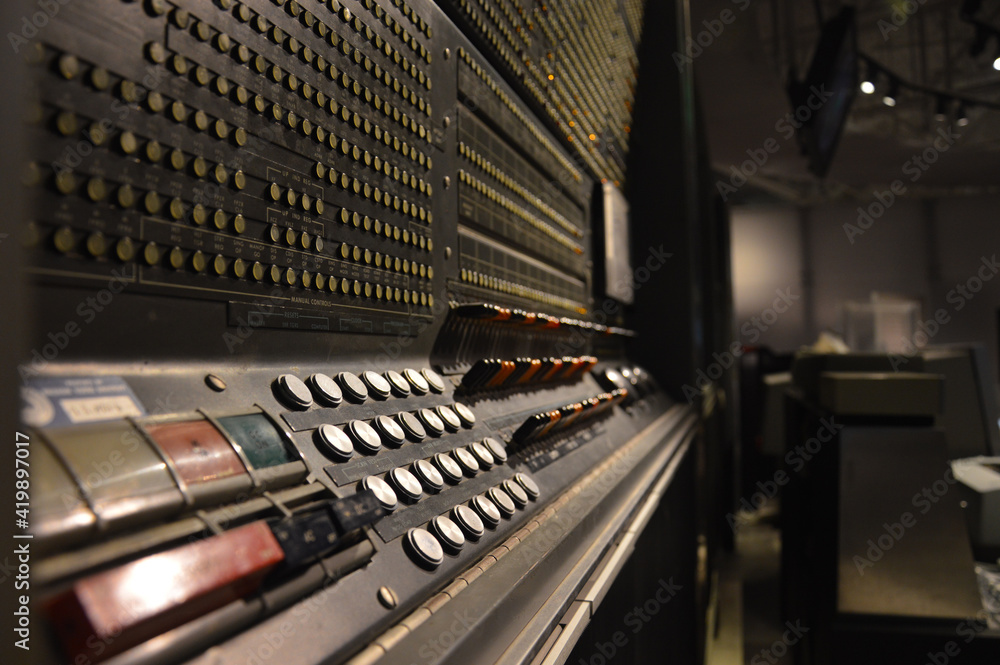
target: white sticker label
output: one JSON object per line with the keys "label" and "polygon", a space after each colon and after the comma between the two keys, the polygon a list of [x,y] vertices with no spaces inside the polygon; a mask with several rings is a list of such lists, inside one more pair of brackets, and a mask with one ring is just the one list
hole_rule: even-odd
{"label": "white sticker label", "polygon": [[65,413],[74,424],[93,422],[125,417],[135,417],[143,415],[142,411],[131,397],[127,395],[117,396],[62,399],[60,403]]}

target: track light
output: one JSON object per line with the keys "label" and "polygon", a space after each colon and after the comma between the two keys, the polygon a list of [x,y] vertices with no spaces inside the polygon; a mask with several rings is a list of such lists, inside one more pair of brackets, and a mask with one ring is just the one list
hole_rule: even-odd
{"label": "track light", "polygon": [[956,125],[960,127],[968,126],[969,120],[965,104],[961,103],[958,108],[956,115]]}
{"label": "track light", "polygon": [[866,74],[859,86],[862,93],[870,95],[875,92],[878,73],[877,67],[869,61],[866,70]]}
{"label": "track light", "polygon": [[956,116],[956,125],[960,127],[968,126],[969,122],[969,119],[967,115],[965,103],[964,102],[959,105],[958,110]]}
{"label": "track light", "polygon": [[938,96],[936,103],[935,114],[934,116],[937,121],[944,121],[947,117],[947,113],[948,99],[943,96]]}
{"label": "track light", "polygon": [[885,105],[893,108],[897,103],[899,92],[899,79],[891,78],[889,88],[882,100]]}
{"label": "track light", "polygon": [[993,69],[999,71],[1000,71],[1000,56],[998,56],[993,62]]}

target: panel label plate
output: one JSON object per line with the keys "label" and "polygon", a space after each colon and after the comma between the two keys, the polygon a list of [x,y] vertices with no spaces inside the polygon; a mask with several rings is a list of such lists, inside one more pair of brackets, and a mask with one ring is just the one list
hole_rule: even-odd
{"label": "panel label plate", "polygon": [[116,420],[127,417],[139,417],[145,415],[146,411],[127,383],[118,376],[81,376],[77,377],[39,377],[28,379],[21,390],[22,400],[21,418],[25,424],[35,427],[56,427]]}

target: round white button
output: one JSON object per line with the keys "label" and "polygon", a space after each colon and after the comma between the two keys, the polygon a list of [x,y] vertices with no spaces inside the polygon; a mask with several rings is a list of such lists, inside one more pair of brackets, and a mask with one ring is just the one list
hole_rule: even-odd
{"label": "round white button", "polygon": [[495,487],[487,490],[487,495],[496,505],[504,517],[510,517],[514,514],[516,506],[510,496],[500,489]]}
{"label": "round white button", "polygon": [[472,452],[480,463],[483,468],[488,468],[493,465],[494,459],[492,455],[489,451],[486,446],[479,442],[474,442],[468,447]]}
{"label": "round white button", "polygon": [[375,428],[381,436],[385,445],[397,446],[402,444],[405,440],[405,433],[401,426],[389,417],[384,415],[379,415],[372,421]]}
{"label": "round white button", "polygon": [[416,501],[422,494],[422,488],[420,482],[414,475],[404,468],[397,468],[390,471],[389,476],[393,484],[400,492],[403,496],[412,501]]}
{"label": "round white button", "polygon": [[451,407],[457,414],[461,420],[463,425],[470,428],[476,423],[476,416],[470,407],[462,403],[456,402]]}
{"label": "round white button", "polygon": [[444,432],[445,426],[440,417],[432,410],[425,408],[417,411],[417,416],[425,427],[431,434],[436,436],[441,434]]}
{"label": "round white button", "polygon": [[533,479],[525,473],[517,473],[514,477],[514,479],[525,491],[532,499],[537,499],[540,495],[540,489]]}
{"label": "round white button", "polygon": [[480,468],[475,456],[471,452],[464,448],[458,448],[451,452],[452,454],[464,471],[470,475],[474,475]]}
{"label": "round white button", "polygon": [[430,491],[438,491],[442,489],[444,485],[444,479],[440,471],[428,460],[423,459],[415,461],[412,468],[414,473],[424,484]]}
{"label": "round white button", "polygon": [[421,528],[413,528],[406,533],[406,542],[411,555],[418,564],[430,568],[434,568],[441,564],[444,557],[444,553],[440,543],[430,532]]}
{"label": "round white button", "polygon": [[429,385],[432,390],[439,393],[443,392],[445,389],[445,385],[443,379],[435,372],[431,368],[426,368],[421,371],[421,374]]}
{"label": "round white button", "polygon": [[389,397],[391,390],[391,385],[386,379],[376,372],[370,371],[366,371],[361,374],[361,378],[370,391],[378,397],[385,398]]}
{"label": "round white button", "polygon": [[461,504],[454,507],[451,513],[456,523],[460,525],[470,539],[477,540],[485,534],[485,528],[482,520],[476,512],[468,506]]}
{"label": "round white button", "polygon": [[347,426],[347,431],[356,446],[357,446],[363,451],[369,453],[376,453],[382,448],[381,438],[376,430],[366,422],[358,420],[349,422]]}
{"label": "round white button", "polygon": [[306,409],[313,405],[313,400],[312,395],[308,387],[302,380],[295,376],[290,374],[283,374],[278,377],[276,382],[278,394],[285,403],[290,406],[297,409]]}
{"label": "round white button", "polygon": [[501,513],[495,504],[488,498],[484,495],[478,495],[471,500],[471,506],[482,518],[485,524],[492,528],[496,527],[500,523],[501,517]]}
{"label": "round white button", "polygon": [[397,496],[391,486],[381,478],[374,476],[369,476],[361,481],[361,488],[372,491],[382,507],[390,511],[395,509],[398,504]]}
{"label": "round white button", "polygon": [[483,439],[483,443],[488,449],[494,458],[500,463],[502,463],[506,461],[508,457],[504,445],[497,439],[490,437]]}
{"label": "round white button", "polygon": [[447,517],[442,515],[432,519],[429,526],[432,533],[437,536],[441,542],[453,551],[459,550],[465,543],[465,538],[462,531],[458,525]]}
{"label": "round white button", "polygon": [[520,509],[527,505],[529,498],[527,493],[521,486],[511,479],[507,479],[500,485],[506,493],[510,495],[514,502]]}
{"label": "round white button", "polygon": [[318,401],[329,406],[337,406],[343,401],[343,395],[341,389],[331,377],[322,373],[315,373],[308,378],[307,381]]}
{"label": "round white button", "polygon": [[443,422],[447,430],[454,432],[457,431],[461,428],[461,420],[455,412],[447,406],[442,405],[435,408],[434,410]]}
{"label": "round white button", "polygon": [[427,381],[420,373],[413,369],[408,368],[403,370],[403,375],[410,384],[415,394],[420,395],[426,394],[430,388]]}
{"label": "round white button", "polygon": [[434,462],[445,477],[452,482],[457,482],[461,480],[463,476],[463,472],[461,466],[451,457],[444,453],[436,453],[433,458]]}
{"label": "round white button", "polygon": [[339,428],[331,424],[323,424],[317,430],[317,443],[321,450],[338,458],[345,459],[350,458],[354,453],[354,448],[349,436]]}
{"label": "round white button", "polygon": [[411,391],[410,385],[405,378],[399,373],[392,370],[387,370],[384,375],[391,385],[392,389],[398,396],[403,397],[410,395]]}

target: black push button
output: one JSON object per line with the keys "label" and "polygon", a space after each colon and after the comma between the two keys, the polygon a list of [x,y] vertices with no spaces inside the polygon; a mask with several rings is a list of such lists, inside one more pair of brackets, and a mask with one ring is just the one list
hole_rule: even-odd
{"label": "black push button", "polygon": [[277,392],[281,399],[288,405],[293,408],[300,409],[306,409],[313,405],[313,400],[312,395],[308,387],[302,380],[295,376],[290,374],[283,374],[277,378],[276,382]]}
{"label": "black push button", "polygon": [[465,538],[461,529],[458,525],[446,516],[441,515],[432,519],[429,525],[429,529],[449,551],[456,553],[465,545]]}
{"label": "black push button", "polygon": [[408,531],[404,541],[411,558],[421,566],[433,570],[443,562],[444,554],[441,544],[434,535],[422,528],[415,528]]}
{"label": "black push button", "polygon": [[511,479],[509,479],[504,481],[501,485],[503,489],[513,500],[517,507],[522,508],[527,505],[529,498],[526,492],[521,486]]}
{"label": "black push button", "polygon": [[384,415],[379,415],[371,422],[382,438],[384,444],[391,446],[400,446],[405,440],[405,433],[401,426],[389,417]]}
{"label": "black push button", "polygon": [[440,491],[444,486],[444,479],[440,471],[428,460],[424,459],[415,461],[412,467],[414,473],[430,491],[435,492]]}
{"label": "black push button", "polygon": [[368,398],[368,391],[364,382],[358,377],[352,373],[348,372],[342,372],[337,375],[337,380],[349,400],[356,402],[362,402]]}
{"label": "black push button", "polygon": [[445,391],[445,384],[442,378],[430,368],[421,369],[421,374],[434,392],[441,393]]}
{"label": "black push button", "polygon": [[361,481],[360,485],[362,489],[369,490],[373,493],[381,506],[386,510],[390,511],[395,509],[398,504],[398,499],[393,489],[387,482],[380,478],[375,476],[369,476]]}
{"label": "black push button", "polygon": [[461,428],[461,420],[453,410],[447,406],[442,405],[434,408],[434,412],[440,417],[448,431],[455,432]]}
{"label": "black push button", "polygon": [[484,495],[478,495],[471,500],[471,506],[480,516],[485,524],[491,528],[495,528],[501,522],[501,515],[500,511],[492,501]]}
{"label": "black push button", "polygon": [[476,458],[467,448],[458,448],[452,451],[452,455],[466,473],[471,476],[475,475],[479,471],[480,467]]}
{"label": "black push button", "polygon": [[347,431],[355,445],[364,452],[376,454],[382,447],[381,438],[376,430],[366,422],[358,420],[349,422],[347,426]]}
{"label": "black push button", "polygon": [[335,381],[328,375],[321,373],[316,373],[307,378],[307,383],[310,387],[318,402],[322,403],[328,406],[337,406],[343,401],[343,394],[341,389]]}
{"label": "black push button", "polygon": [[453,483],[457,483],[462,479],[463,475],[462,467],[451,457],[444,453],[436,453],[433,458],[434,462],[445,478]]}
{"label": "black push button", "polygon": [[401,374],[392,370],[390,370],[384,373],[385,378],[391,385],[392,392],[398,396],[403,397],[409,396],[411,392],[410,384],[408,382]]}
{"label": "black push button", "polygon": [[506,461],[508,457],[504,445],[498,440],[492,437],[487,437],[482,442],[488,449],[492,455],[497,461],[498,463],[502,463]]}
{"label": "black push button", "polygon": [[427,381],[420,373],[413,369],[409,368],[403,370],[403,375],[409,383],[415,395],[423,395],[429,392],[430,387]]}
{"label": "black push button", "polygon": [[383,399],[388,398],[391,392],[391,385],[386,379],[376,372],[370,371],[366,371],[362,373],[361,378],[372,395]]}
{"label": "black push button", "polygon": [[459,416],[463,425],[468,428],[473,427],[476,421],[476,417],[470,407],[462,403],[457,402],[452,405],[451,409]]}
{"label": "black push button", "polygon": [[495,504],[503,516],[507,518],[513,516],[516,507],[513,501],[509,495],[501,489],[495,487],[489,489],[487,493],[488,498]]}
{"label": "black push button", "polygon": [[483,536],[485,532],[483,521],[476,512],[468,506],[461,504],[452,509],[451,514],[453,519],[462,529],[470,540],[477,540]]}
{"label": "black push button", "polygon": [[537,499],[540,495],[540,490],[538,486],[532,478],[526,474],[522,473],[517,473],[514,477],[514,479],[525,491],[531,499]]}
{"label": "black push button", "polygon": [[437,436],[443,433],[445,429],[445,425],[441,418],[432,410],[424,408],[417,411],[417,416],[426,429],[433,435]]}
{"label": "black push button", "polygon": [[324,452],[338,459],[345,460],[353,456],[354,452],[354,448],[350,438],[339,428],[331,424],[323,424],[317,429],[316,436],[317,446]]}

